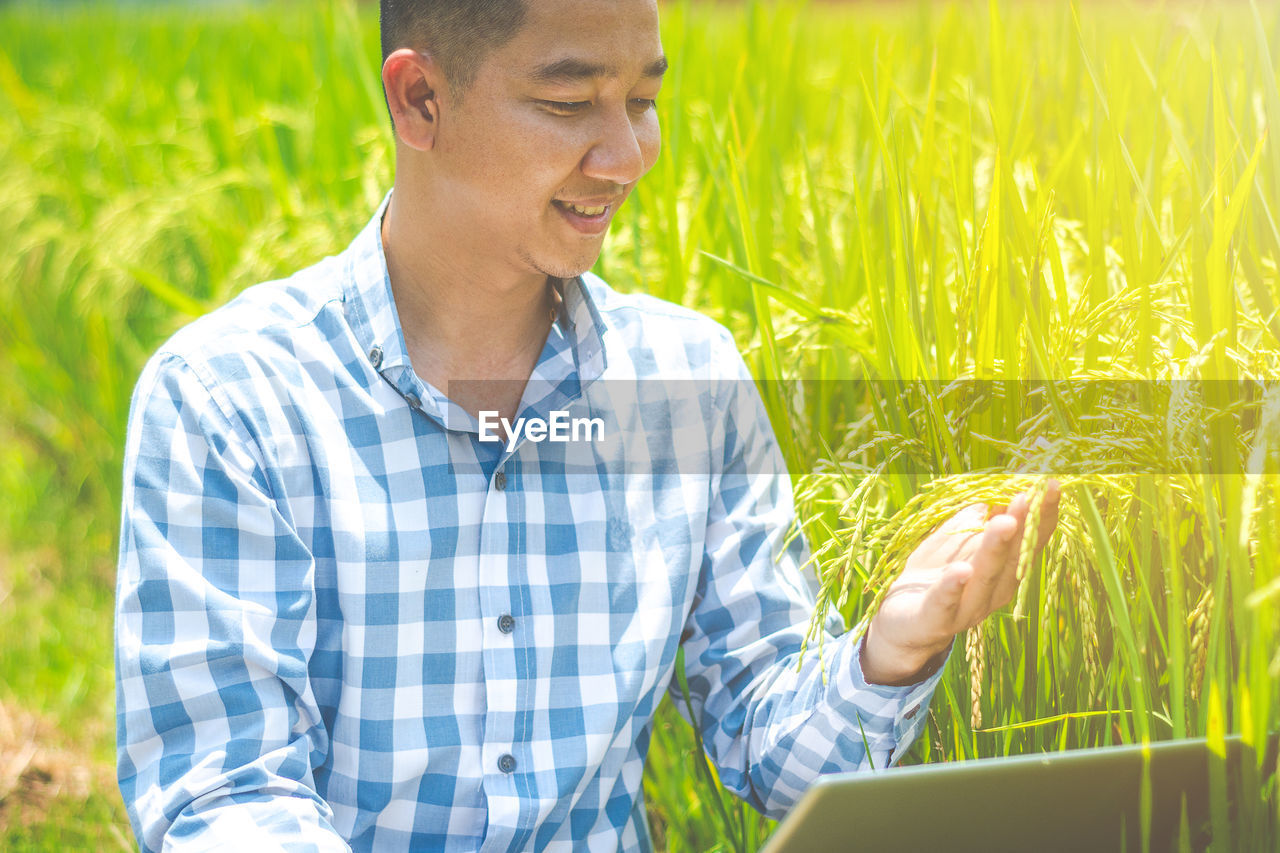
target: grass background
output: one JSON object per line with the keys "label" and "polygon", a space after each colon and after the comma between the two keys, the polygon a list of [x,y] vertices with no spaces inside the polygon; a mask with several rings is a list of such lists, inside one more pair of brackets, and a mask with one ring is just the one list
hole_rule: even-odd
{"label": "grass background", "polygon": [[[974,413],[913,393],[871,400],[850,379],[1212,378],[1253,383],[1256,396],[1184,399],[1185,421],[1153,425],[1121,406],[1101,436],[1064,447],[1087,470],[1068,484],[1063,529],[1029,577],[1020,612],[996,619],[953,656],[912,763],[1234,731],[1254,740],[1277,727],[1277,579],[1280,575],[1280,424],[1273,384],[1280,375],[1280,141],[1275,138],[1280,10],[1246,3],[992,3],[810,4],[663,5],[664,45],[673,65],[660,99],[664,153],[619,216],[597,269],[618,289],[640,289],[701,309],[732,327],[758,379],[829,379],[800,404],[774,382],[764,387],[829,595],[852,625],[865,616],[916,529],[934,519],[920,505],[993,498],[1039,480],[998,476],[992,436],[1063,439],[1079,432],[1079,401],[992,396]],[[0,846],[9,849],[127,848],[129,831],[113,783],[111,620],[121,458],[129,393],[143,360],[170,332],[253,283],[288,274],[345,247],[391,183],[391,142],[377,76],[376,6],[335,3],[239,6],[0,5],[0,477]],[[699,780],[689,730],[664,708],[645,785],[657,841],[668,850],[754,849],[771,826]],[[1270,787],[1216,836],[1221,849],[1264,849],[1275,841],[1274,768],[1257,768]]]}

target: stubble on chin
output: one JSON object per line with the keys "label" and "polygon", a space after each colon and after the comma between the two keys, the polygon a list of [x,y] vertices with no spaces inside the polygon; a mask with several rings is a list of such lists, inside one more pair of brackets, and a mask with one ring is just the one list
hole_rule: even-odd
{"label": "stubble on chin", "polygon": [[534,257],[526,251],[521,252],[522,260],[541,274],[554,278],[570,280],[590,270],[595,264],[601,253],[601,247],[592,252],[583,253],[575,258],[561,259],[545,258],[539,259]]}

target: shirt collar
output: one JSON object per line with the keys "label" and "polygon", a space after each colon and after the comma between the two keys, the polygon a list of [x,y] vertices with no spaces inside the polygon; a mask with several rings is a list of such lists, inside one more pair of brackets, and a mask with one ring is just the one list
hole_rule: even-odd
{"label": "shirt collar", "polygon": [[[383,373],[410,366],[407,349],[392,293],[381,234],[382,221],[393,191],[388,191],[372,218],[346,250],[347,263],[343,286],[343,298],[354,333],[371,363]],[[579,385],[584,388],[601,374],[606,366],[604,347],[605,323],[582,275],[571,279],[558,281],[562,299],[560,314],[557,320],[572,346]]]}

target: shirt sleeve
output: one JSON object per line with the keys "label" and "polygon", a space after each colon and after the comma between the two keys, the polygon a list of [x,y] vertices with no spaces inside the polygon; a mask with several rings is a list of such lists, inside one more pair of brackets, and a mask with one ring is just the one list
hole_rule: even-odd
{"label": "shirt sleeve", "polygon": [[[726,400],[713,432],[713,455],[712,490],[703,557],[695,603],[683,633],[690,699],[710,758],[717,766],[722,784],[772,819],[783,816],[820,774],[886,767],[901,758],[923,727],[942,666],[921,683],[900,688],[867,683],[860,665],[861,642],[843,633],[839,614],[831,613],[822,642],[811,641],[802,657],[800,652],[814,606],[813,594],[800,572],[811,553],[802,533],[783,546],[794,515],[792,487],[776,439],[749,371],[729,340],[738,375],[720,395]],[[676,689],[671,696],[687,720],[690,715]]]}
{"label": "shirt sleeve", "polygon": [[226,416],[192,368],[178,356],[161,353],[144,370],[132,399],[125,459],[116,618],[117,754],[120,790],[142,849],[349,850],[331,824],[332,811],[315,790],[312,769],[328,751],[327,736],[308,680],[308,662],[315,643],[314,562],[272,498],[266,466],[248,433]]}

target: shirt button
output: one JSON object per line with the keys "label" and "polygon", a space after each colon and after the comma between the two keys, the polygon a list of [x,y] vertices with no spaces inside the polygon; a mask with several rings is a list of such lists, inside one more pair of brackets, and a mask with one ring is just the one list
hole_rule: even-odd
{"label": "shirt button", "polygon": [[513,631],[515,624],[515,619],[509,614],[503,614],[498,618],[497,623],[499,630],[505,634],[509,634]]}
{"label": "shirt button", "polygon": [[499,490],[505,490],[506,482],[506,474],[500,470],[494,474],[494,486]]}
{"label": "shirt button", "polygon": [[510,774],[516,769],[516,759],[510,754],[503,754],[498,761],[498,767],[503,773]]}
{"label": "shirt button", "polygon": [[406,400],[411,407],[418,410],[421,406],[421,399],[415,394],[410,393],[406,396]]}
{"label": "shirt button", "polygon": [[383,353],[381,347],[375,346],[369,351],[368,356],[369,360],[375,369],[381,365],[383,358]]}

